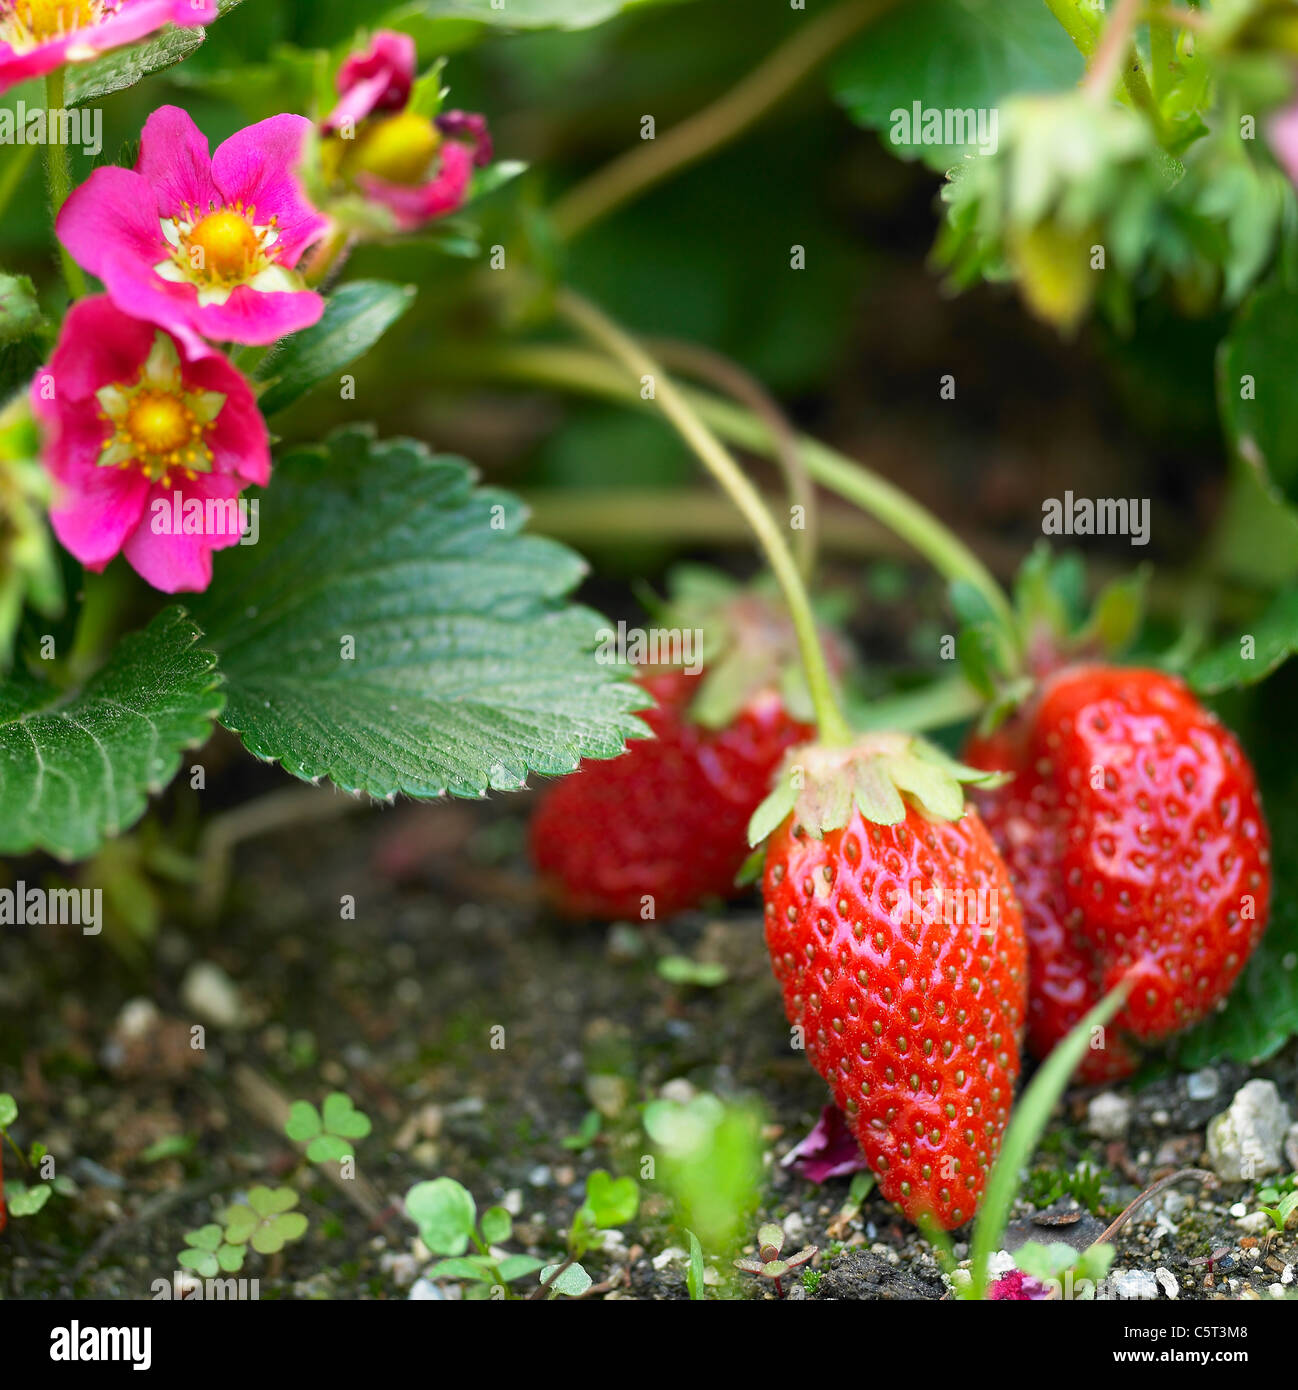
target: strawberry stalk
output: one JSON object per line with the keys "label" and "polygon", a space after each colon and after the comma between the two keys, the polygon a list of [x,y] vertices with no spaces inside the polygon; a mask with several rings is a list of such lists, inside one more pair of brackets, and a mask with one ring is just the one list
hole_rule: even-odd
{"label": "strawberry stalk", "polygon": [[733,457],[659,365],[657,359],[595,306],[571,290],[561,289],[556,296],[556,308],[562,317],[631,373],[629,384],[638,394],[645,379],[652,381],[654,402],[746,518],[782,591],[796,635],[799,653],[821,741],[832,746],[849,744],[853,736],[834,690],[807,589],[792,554],[758,491]]}

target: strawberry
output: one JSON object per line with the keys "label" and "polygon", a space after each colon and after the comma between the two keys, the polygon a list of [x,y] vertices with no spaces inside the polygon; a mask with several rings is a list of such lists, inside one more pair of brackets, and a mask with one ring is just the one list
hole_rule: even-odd
{"label": "strawberry", "polygon": [[815,1069],[828,1083],[885,1194],[912,1220],[927,1215],[948,1230],[973,1217],[1008,1118],[1019,1069],[1021,1032],[1026,1012],[1027,956],[1022,920],[1005,865],[978,814],[964,810],[960,782],[978,778],[921,741],[901,735],[874,735],[850,749],[800,748],[790,752],[776,790],[753,819],[754,837],[775,825],[767,844],[763,884],[766,940],[788,1018]]}
{"label": "strawberry", "polygon": [[1177,678],[1161,672],[1096,664],[1067,667],[1047,677],[1032,700],[992,737],[972,739],[965,756],[974,766],[1012,771],[1012,782],[980,795],[981,810],[1010,868],[1023,907],[1030,950],[1029,1048],[1037,1057],[1045,1056],[1089,1007],[1123,977],[1134,975],[1134,989],[1103,1049],[1092,1050],[1079,1072],[1083,1079],[1098,1081],[1129,1075],[1139,1062],[1138,1044],[1157,1042],[1203,1019],[1228,993],[1265,928],[1270,898],[1269,840],[1252,769],[1237,741]]}
{"label": "strawberry", "polygon": [[689,714],[703,677],[680,670],[641,673],[638,680],[656,704],[642,716],[657,737],[632,741],[626,754],[612,761],[587,763],[550,791],[529,825],[532,862],[561,908],[570,915],[641,919],[647,909],[657,918],[695,907],[708,897],[733,897],[736,877],[748,854],[746,827],[786,749],[810,737],[810,727],[788,716],[777,690],[760,690],[726,726],[715,731],[693,721]]}
{"label": "strawberry", "polygon": [[643,716],[655,738],[631,741],[627,754],[611,761],[589,762],[551,790],[531,820],[530,857],[552,898],[569,915],[649,920],[699,906],[706,899],[735,897],[736,877],[749,854],[745,830],[787,748],[812,736],[807,699],[798,674],[795,638],[788,620],[763,592],[741,588],[706,571],[692,570],[677,575],[670,625],[703,634],[706,663],[702,670],[643,667],[636,677],[654,704]]}

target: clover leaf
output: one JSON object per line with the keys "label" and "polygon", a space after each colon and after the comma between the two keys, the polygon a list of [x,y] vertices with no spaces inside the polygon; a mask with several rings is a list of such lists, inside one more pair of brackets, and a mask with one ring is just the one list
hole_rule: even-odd
{"label": "clover leaf", "polygon": [[231,1246],[248,1244],[259,1253],[265,1255],[277,1253],[285,1244],[300,1238],[307,1231],[308,1221],[303,1214],[291,1210],[299,1200],[297,1193],[286,1187],[273,1189],[258,1185],[249,1191],[245,1202],[234,1204],[223,1213],[224,1237]]}
{"label": "clover leaf", "polygon": [[178,1255],[178,1264],[204,1278],[214,1277],[220,1270],[232,1274],[242,1268],[246,1251],[241,1246],[225,1243],[222,1227],[214,1223],[186,1233],[184,1238],[188,1247]]}
{"label": "clover leaf", "polygon": [[296,1142],[306,1144],[307,1159],[315,1163],[338,1161],[355,1155],[351,1140],[366,1137],[372,1129],[370,1118],[359,1110],[345,1093],[335,1092],[325,1097],[323,1114],[307,1101],[297,1101],[291,1106],[285,1129],[287,1136]]}

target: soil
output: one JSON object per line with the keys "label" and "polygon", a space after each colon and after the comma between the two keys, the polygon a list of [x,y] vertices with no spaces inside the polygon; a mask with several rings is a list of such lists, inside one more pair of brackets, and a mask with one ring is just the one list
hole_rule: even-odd
{"label": "soil", "polygon": [[[527,798],[360,811],[269,832],[237,849],[217,926],[198,927],[182,893],[143,954],[69,928],[7,929],[0,941],[0,1089],[18,1097],[17,1143],[43,1142],[55,1158],[61,1190],[37,1216],[11,1219],[0,1241],[0,1297],[149,1299],[170,1280],[186,1236],[255,1183],[295,1185],[310,1232],[254,1269],[261,1299],[462,1297],[455,1280],[417,1281],[428,1261],[399,1202],[413,1182],[447,1174],[469,1187],[481,1210],[500,1201],[516,1213],[511,1249],[554,1260],[593,1167],[632,1172],[646,1144],[639,1106],[668,1089],[758,1098],[766,1116],[767,1183],[754,1219],[782,1222],[789,1248],[820,1247],[806,1274],[782,1285],[790,1299],[939,1299],[949,1293],[929,1245],[876,1194],[846,1221],[847,1178],[815,1186],[778,1163],[816,1121],[826,1090],[789,1042],[753,903],[640,928],[561,923],[539,899],[522,852]],[[1250,1074],[1273,1078],[1291,1106],[1298,1097],[1298,1051],[1293,1047],[1254,1070],[1225,1065],[1212,1078],[1170,1075],[1135,1091],[1129,1132],[1109,1141],[1086,1133],[1088,1091],[1072,1091],[1054,1117],[1021,1191],[1007,1241],[1066,1239],[1084,1246],[1148,1183],[1175,1168],[1203,1166],[1203,1127]],[[1238,1202],[1255,1211],[1252,1186],[1183,1182],[1148,1202],[1116,1236],[1116,1272],[1161,1270],[1159,1298],[1266,1298],[1298,1260],[1298,1231],[1267,1238],[1240,1226]],[[638,1217],[583,1260],[604,1299],[687,1298],[684,1241],[662,1196],[647,1183]],[[359,1176],[332,1183],[284,1138],[275,1107],[342,1088],[373,1118],[373,1133],[357,1143]],[[724,982],[708,988],[668,982],[656,967],[666,953],[724,966]],[[709,1297],[776,1298],[773,1286],[710,1260]],[[215,965],[233,987],[200,1007],[190,971]],[[607,1116],[589,1144],[576,1137],[594,1102]]]}

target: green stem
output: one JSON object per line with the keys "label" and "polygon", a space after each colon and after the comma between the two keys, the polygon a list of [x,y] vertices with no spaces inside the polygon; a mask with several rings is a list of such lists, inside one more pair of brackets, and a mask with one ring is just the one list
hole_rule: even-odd
{"label": "green stem", "polygon": [[672,174],[692,165],[739,136],[807,77],[823,61],[848,38],[892,7],[898,0],[851,0],[813,21],[800,21],[799,31],[725,95],[660,138],[643,142],[566,193],[553,207],[552,223],[560,236],[571,239]]}
{"label": "green stem", "polygon": [[782,590],[797,637],[802,663],[821,738],[828,743],[849,743],[852,734],[835,695],[807,590],[783,536],[751,481],[656,361],[645,349],[585,299],[569,290],[559,290],[555,305],[560,315],[624,367],[638,396],[647,378],[653,385],[653,400],[736,505],[750,525]]}
{"label": "green stem", "polygon": [[22,181],[23,177],[36,153],[37,145],[30,143],[26,143],[8,157],[2,173],[0,173],[0,216],[3,216]]}
{"label": "green stem", "polygon": [[1151,65],[1150,76],[1151,88],[1157,101],[1173,82],[1173,71],[1176,65],[1175,25],[1165,11],[1151,13],[1149,21]]}
{"label": "green stem", "polygon": [[1046,0],[1047,6],[1081,53],[1088,58],[1092,55],[1098,42],[1099,28],[1097,16],[1093,10],[1076,0]]}
{"label": "green stem", "polygon": [[[804,468],[816,482],[865,510],[926,558],[948,581],[963,580],[979,591],[1007,633],[1016,631],[1011,605],[992,574],[972,550],[921,505],[888,481],[815,439],[798,436]],[[523,346],[496,350],[461,363],[468,370],[641,405],[639,385],[598,357],[581,351],[554,346]],[[702,392],[683,393],[700,420],[731,444],[771,458],[777,444],[762,421],[750,412]]]}
{"label": "green stem", "polygon": [[[70,151],[68,145],[47,138],[45,149],[46,174],[52,218],[55,222],[71,190],[71,170]],[[58,243],[63,275],[71,298],[75,299],[84,295],[88,289],[84,274],[63,245]],[[46,75],[46,102],[47,112],[64,110],[66,93],[64,69],[60,68]],[[53,123],[47,120],[47,136]]]}

